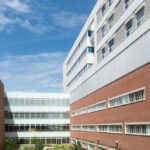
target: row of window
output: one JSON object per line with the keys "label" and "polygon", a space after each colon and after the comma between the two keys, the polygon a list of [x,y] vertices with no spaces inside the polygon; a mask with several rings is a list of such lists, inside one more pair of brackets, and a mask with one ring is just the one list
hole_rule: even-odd
{"label": "row of window", "polygon": [[[77,46],[70,58],[67,62],[66,65],[69,66],[69,65],[72,61],[76,55],[78,51],[85,41],[87,37],[87,32],[86,32]],[[89,36],[89,35],[88,34],[88,36]]]}
{"label": "row of window", "polygon": [[75,69],[83,59],[83,57],[84,59],[88,52],[89,53],[94,53],[94,48],[93,47],[89,47],[85,49],[82,53],[74,64],[68,72],[67,75],[68,77],[72,74]]}
{"label": "row of window", "polygon": [[5,106],[58,106],[56,107],[61,106],[69,106],[69,99],[64,99],[66,98],[62,99],[58,98],[57,99],[47,98],[21,98],[5,97]]}
{"label": "row of window", "polygon": [[[108,28],[111,29],[112,28],[112,24],[114,20],[114,13],[107,19],[108,21]],[[106,3],[102,5],[104,6],[101,7],[101,17],[103,17],[106,12],[106,5],[107,7]],[[101,28],[101,33],[102,39],[104,37],[106,33],[105,34],[106,28],[106,27],[104,24]],[[124,5],[126,10],[127,9],[129,5],[129,1],[131,0],[124,0]],[[98,11],[97,16],[98,20],[97,18],[98,24],[100,20],[99,19],[99,15],[100,11]],[[109,8],[111,5],[109,4],[112,4],[112,0],[108,0]],[[117,3],[117,4],[116,8],[118,6],[121,1],[121,0]]]}
{"label": "row of window", "polygon": [[72,125],[72,130],[80,130],[80,125]]}
{"label": "row of window", "polygon": [[81,108],[83,109],[80,109],[76,111],[72,112],[72,116],[76,116],[81,115],[87,113],[87,109],[85,108]]}
{"label": "row of window", "polygon": [[[119,106],[133,103],[145,100],[145,88],[141,88],[136,90],[135,90],[113,98],[109,99],[108,100],[108,108],[116,107]],[[72,116],[76,116],[84,114],[93,112],[102,110],[106,109],[106,101],[102,101],[104,102],[98,102],[100,103],[93,104],[87,107],[82,108],[78,110],[71,112]]]}
{"label": "row of window", "polygon": [[95,132],[96,131],[96,127],[97,127],[97,132],[101,132],[112,133],[122,133],[122,124],[111,124],[107,125],[106,123],[106,125],[101,124],[96,126],[95,125],[80,125],[82,126],[78,125],[72,125],[72,130],[76,130],[81,131],[79,130],[84,131],[91,131]]}
{"label": "row of window", "polygon": [[[100,60],[105,58],[108,52],[109,54],[113,49],[113,47],[115,43],[115,38],[113,37],[112,39],[108,41],[108,51],[105,45],[103,48],[101,48],[100,52],[101,50],[100,56]],[[136,26],[139,27],[143,21],[144,17],[144,13],[145,9],[143,6],[137,13],[136,11],[135,17],[136,15],[135,19],[136,17]],[[128,37],[131,33],[134,22],[134,19],[133,18],[131,19],[126,23],[125,24],[126,36]],[[108,24],[109,30],[112,26],[112,24],[114,20],[114,13],[113,13],[108,20]],[[104,25],[103,27],[102,25],[101,32],[101,38],[103,38],[106,34],[106,25]],[[99,36],[98,32],[97,35]]]}
{"label": "row of window", "polygon": [[67,85],[67,87],[69,87],[83,75],[91,66],[93,64],[86,64],[79,72]]}
{"label": "row of window", "polygon": [[69,77],[77,66],[83,59],[86,55],[87,53],[87,47],[82,53],[74,64],[71,68],[67,74],[68,78]]}
{"label": "row of window", "polygon": [[93,112],[102,110],[106,109],[106,101],[102,101],[104,102],[101,102],[91,105],[86,108],[87,107],[77,110],[78,111],[73,111],[72,114],[72,116],[76,116],[84,114]]}
{"label": "row of window", "polygon": [[[96,128],[97,128],[97,132],[112,133],[120,133],[121,135],[122,131],[122,124],[120,123],[116,123],[118,124],[106,124],[90,125],[72,125],[72,130],[85,131],[91,131],[96,132]],[[125,123],[125,134],[143,135],[147,135],[150,136],[150,124],[149,122],[147,123]]]}
{"label": "row of window", "polygon": [[[114,0],[107,0],[108,3],[105,2],[99,10],[98,9],[97,16],[97,24],[100,22],[101,18],[105,15],[107,8],[108,6],[109,8],[112,4],[112,1]],[[108,4],[108,5],[107,6],[107,4]],[[100,18],[100,16],[101,16],[101,17]]]}
{"label": "row of window", "polygon": [[95,104],[94,104],[90,106],[88,106],[88,113],[97,111],[106,109],[106,101],[102,102],[99,103]]}
{"label": "row of window", "polygon": [[[41,140],[39,141],[43,144],[51,144],[55,145],[68,144],[70,143],[70,138],[68,137],[48,137],[50,138],[45,137],[39,138],[41,137],[35,137],[39,140]],[[26,138],[20,138],[21,145],[22,144],[34,144],[33,140],[31,139],[33,138],[28,137]]]}
{"label": "row of window", "polygon": [[145,89],[143,88],[139,90],[136,90],[136,91],[126,94],[124,94],[115,98],[109,99],[108,107],[110,108],[123,105],[132,103],[145,100]]}
{"label": "row of window", "polygon": [[69,131],[69,124],[48,124],[50,125],[46,124],[41,124],[43,125],[39,124],[5,124],[5,132],[43,132],[47,131],[47,132],[51,131],[49,132],[55,131],[53,132],[60,131]]}
{"label": "row of window", "polygon": [[69,112],[44,112],[46,113],[38,112],[33,112],[35,113],[31,112],[12,112],[14,113],[6,111],[5,112],[5,119],[69,119]]}
{"label": "row of window", "polygon": [[[82,147],[82,148],[90,150],[97,150],[95,149],[100,150],[107,150],[107,146],[103,144],[97,144],[92,142],[84,141],[86,140],[81,140],[76,138],[72,138],[72,144],[74,144],[78,142],[80,142]],[[121,149],[113,147],[109,147],[109,150],[121,150]],[[96,147],[97,145],[97,149]]]}

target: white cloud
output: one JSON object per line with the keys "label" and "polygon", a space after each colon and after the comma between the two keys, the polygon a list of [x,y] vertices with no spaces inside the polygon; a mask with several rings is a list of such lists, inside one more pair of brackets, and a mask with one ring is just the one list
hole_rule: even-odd
{"label": "white cloud", "polygon": [[0,74],[0,78],[4,83],[6,91],[29,91],[48,92],[53,92],[62,91],[62,64],[64,60],[65,56],[65,53],[59,52],[55,52],[57,53],[42,53],[35,55],[19,55],[15,56],[9,55],[3,58],[3,60],[0,60],[0,70],[1,70]]}
{"label": "white cloud", "polygon": [[13,30],[10,28],[15,27],[12,25],[18,25],[23,28],[28,30],[29,31],[41,34],[42,33],[49,31],[54,29],[54,27],[48,23],[48,24],[45,23],[44,16],[40,16],[40,12],[34,11],[33,11],[31,7],[33,7],[32,5],[28,5],[31,3],[27,3],[27,0],[23,2],[24,1],[18,0],[1,0],[0,5],[0,31],[5,31],[8,33],[9,33]]}
{"label": "white cloud", "polygon": [[1,5],[4,6],[5,6],[14,10],[18,12],[25,13],[29,13],[31,11],[29,6],[24,2],[22,2],[19,0],[1,0]]}
{"label": "white cloud", "polygon": [[16,24],[18,24],[20,21],[21,20],[17,18],[13,18],[13,19],[6,16],[2,13],[0,11],[0,31],[4,31],[6,28],[6,32],[8,33],[12,30],[6,27],[9,25]]}
{"label": "white cloud", "polygon": [[44,25],[39,23],[34,25],[31,24],[29,20],[24,20],[26,21],[22,21],[20,25],[25,28],[29,30],[30,31],[38,33],[43,33],[49,30],[51,30],[55,28],[49,25]]}
{"label": "white cloud", "polygon": [[5,14],[0,13],[0,25],[13,24],[17,23],[19,20],[17,19],[12,19],[5,16],[3,15]]}
{"label": "white cloud", "polygon": [[85,22],[85,21],[87,17],[87,15],[83,14],[79,14],[72,12],[62,12],[58,13],[55,13],[51,15],[51,18],[54,20],[55,24],[61,26],[65,28],[73,28],[79,25],[84,22]]}

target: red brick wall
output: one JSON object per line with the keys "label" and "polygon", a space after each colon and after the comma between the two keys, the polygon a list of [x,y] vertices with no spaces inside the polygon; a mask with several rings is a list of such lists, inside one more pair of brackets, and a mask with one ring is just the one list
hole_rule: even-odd
{"label": "red brick wall", "polygon": [[[98,90],[91,94],[76,102],[72,104],[71,105],[71,112],[81,108],[86,107],[92,104],[105,100],[107,100],[107,106],[108,104],[108,99],[139,88],[145,87],[146,96],[146,100],[144,101],[117,107],[104,110],[87,114],[82,115],[73,117],[71,117],[71,125],[74,124],[89,124],[112,123],[123,123],[123,130],[124,128],[125,122],[150,122],[150,64],[147,65],[131,73],[112,83],[103,88]],[[97,139],[99,136],[100,140],[100,143],[108,146],[115,146],[115,143],[112,141],[119,141],[119,147],[124,149],[122,150],[149,150],[150,148],[150,136],[142,136],[128,135],[124,135],[124,129],[122,134],[99,133],[95,132],[77,131],[71,131],[71,137],[73,137],[86,140],[91,142],[92,141],[96,143],[97,143]]]}
{"label": "red brick wall", "polygon": [[4,87],[2,82],[0,80],[0,150],[2,150],[4,145]]}

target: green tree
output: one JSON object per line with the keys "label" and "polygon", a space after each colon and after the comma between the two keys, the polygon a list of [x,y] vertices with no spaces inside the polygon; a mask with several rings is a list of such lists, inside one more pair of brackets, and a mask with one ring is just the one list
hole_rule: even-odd
{"label": "green tree", "polygon": [[74,143],[74,146],[70,146],[70,150],[81,150],[81,148],[82,150],[81,145],[79,141],[76,143]]}
{"label": "green tree", "polygon": [[20,140],[17,138],[9,138],[5,140],[5,144],[6,150],[18,150],[20,147]]}
{"label": "green tree", "polygon": [[40,140],[35,138],[33,138],[32,141],[33,144],[35,144],[35,150],[42,150],[44,148],[44,144],[42,144]]}

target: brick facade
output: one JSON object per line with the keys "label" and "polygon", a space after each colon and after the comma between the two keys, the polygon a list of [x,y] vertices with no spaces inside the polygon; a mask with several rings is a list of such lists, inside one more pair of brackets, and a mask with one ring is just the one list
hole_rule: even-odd
{"label": "brick facade", "polygon": [[2,150],[4,146],[4,86],[2,82],[0,80],[0,150]]}
{"label": "brick facade", "polygon": [[[91,142],[97,143],[97,138],[100,138],[100,144],[104,144],[108,147],[112,146],[115,147],[116,145],[114,141],[118,141],[119,142],[118,147],[124,150],[146,150],[150,149],[150,136],[132,135],[126,135],[124,130],[125,128],[125,123],[128,122],[150,122],[150,64],[148,64],[129,74],[110,84],[98,90],[91,94],[72,104],[71,105],[71,112],[90,105],[93,104],[97,103],[101,101],[107,100],[106,104],[107,108],[107,109],[78,116],[71,117],[71,125],[92,124],[96,125],[102,123],[122,123],[122,134],[102,133],[95,132],[79,131],[72,131],[71,129],[71,138],[78,138],[81,140],[85,140]],[[145,95],[146,99],[143,101],[116,107],[112,108],[108,108],[108,99],[137,89],[141,88],[145,86]]]}

